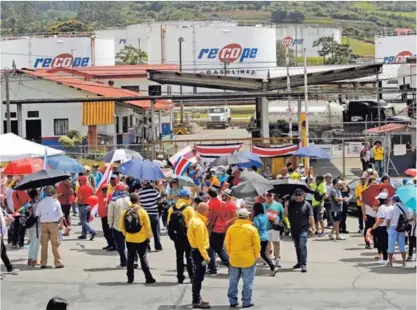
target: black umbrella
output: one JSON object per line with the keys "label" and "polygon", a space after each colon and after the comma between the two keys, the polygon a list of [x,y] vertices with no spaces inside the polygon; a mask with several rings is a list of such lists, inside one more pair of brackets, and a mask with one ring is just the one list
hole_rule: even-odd
{"label": "black umbrella", "polygon": [[272,181],[272,184],[273,188],[268,192],[274,193],[282,197],[283,196],[288,195],[292,195],[296,189],[302,189],[304,192],[313,194],[315,192],[309,188],[306,184],[305,182],[295,180],[291,179],[285,179],[283,180],[276,180]]}
{"label": "black umbrella", "polygon": [[270,181],[260,176],[259,178],[255,178],[242,182],[241,182],[236,186],[232,187],[231,197],[232,196],[239,198],[250,197],[255,197],[264,193],[270,190],[273,190],[273,188]]}
{"label": "black umbrella", "polygon": [[70,178],[70,174],[51,169],[47,170],[42,170],[32,174],[24,176],[22,182],[14,189],[19,190],[24,190],[42,187],[50,185],[54,185],[59,182],[66,179]]}

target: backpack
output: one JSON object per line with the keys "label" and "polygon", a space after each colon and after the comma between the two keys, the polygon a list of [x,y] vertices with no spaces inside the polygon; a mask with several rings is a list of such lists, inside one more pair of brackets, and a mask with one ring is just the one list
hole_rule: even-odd
{"label": "backpack", "polygon": [[411,225],[410,224],[403,209],[397,204],[396,206],[400,209],[402,214],[400,214],[397,225],[396,230],[398,232],[405,232],[409,230]]}
{"label": "backpack", "polygon": [[140,232],[142,228],[140,221],[138,212],[139,208],[135,207],[130,209],[125,213],[124,218],[124,223],[125,229],[127,233],[134,234]]}
{"label": "backpack", "polygon": [[315,200],[319,202],[324,198],[322,197],[326,194],[321,194],[318,189],[316,189],[313,194]]}
{"label": "backpack", "polygon": [[186,226],[184,214],[181,212],[187,208],[187,205],[183,205],[182,207],[178,209],[173,206],[172,209],[173,209],[168,226],[168,234],[170,238],[174,241],[180,238],[184,238],[186,235]]}

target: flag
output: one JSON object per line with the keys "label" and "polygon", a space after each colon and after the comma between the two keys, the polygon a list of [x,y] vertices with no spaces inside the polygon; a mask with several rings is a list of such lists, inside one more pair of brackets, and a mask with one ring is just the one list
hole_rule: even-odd
{"label": "flag", "polygon": [[[101,179],[99,184],[96,189],[96,196],[101,195],[102,195],[101,190],[102,187],[109,184],[112,173],[113,167],[113,165],[109,163]],[[92,221],[97,214],[98,210],[98,204],[91,209],[90,216],[90,222]]]}
{"label": "flag", "polygon": [[180,176],[184,174],[187,170],[193,163],[193,161],[184,157],[185,156],[181,156],[179,160],[177,162],[174,168],[174,174],[178,176]]}
{"label": "flag", "polygon": [[203,162],[210,162],[220,156],[226,156],[231,154],[236,151],[238,151],[242,148],[243,144],[244,143],[235,143],[231,144],[205,144],[195,145],[195,149],[197,150]]}
{"label": "flag", "polygon": [[173,166],[175,166],[178,160],[183,156],[187,157],[185,158],[192,157],[192,147],[190,146],[188,146],[186,147],[169,158],[169,160]]}
{"label": "flag", "polygon": [[293,144],[289,145],[285,145],[274,147],[266,147],[252,146],[252,153],[259,156],[260,157],[270,157],[268,158],[287,156],[291,156],[298,148],[297,144]]}

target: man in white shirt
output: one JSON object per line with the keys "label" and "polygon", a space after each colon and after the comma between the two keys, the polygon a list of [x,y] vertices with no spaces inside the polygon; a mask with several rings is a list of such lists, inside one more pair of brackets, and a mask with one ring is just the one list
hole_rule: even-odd
{"label": "man in white shirt", "polygon": [[54,257],[54,264],[56,268],[63,268],[64,266],[62,263],[59,249],[60,243],[59,236],[59,232],[63,227],[63,215],[60,202],[55,197],[55,186],[47,186],[44,190],[46,197],[38,203],[38,205],[35,214],[39,219],[41,226],[41,268],[47,268],[48,248],[48,242],[51,241],[53,255]]}

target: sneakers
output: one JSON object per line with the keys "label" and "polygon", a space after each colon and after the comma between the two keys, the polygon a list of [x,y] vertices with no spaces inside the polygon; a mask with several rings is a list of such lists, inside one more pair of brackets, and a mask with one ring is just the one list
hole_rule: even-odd
{"label": "sneakers", "polygon": [[336,240],[346,240],[344,237],[340,236],[335,239]]}
{"label": "sneakers", "polygon": [[12,268],[9,272],[8,270],[8,273],[14,275],[18,275],[20,271],[20,270],[16,268]]}
{"label": "sneakers", "polygon": [[138,263],[134,263],[134,269],[138,269],[139,266]]}
{"label": "sneakers", "polygon": [[319,232],[321,233],[317,233],[317,237],[322,237],[324,234],[324,232]]}
{"label": "sneakers", "polygon": [[307,267],[304,265],[301,266],[301,271],[302,273],[306,273],[307,271]]}
{"label": "sneakers", "polygon": [[114,247],[111,247],[106,250],[106,251],[110,252],[118,250]]}
{"label": "sneakers", "polygon": [[91,234],[90,241],[93,241],[95,238],[97,234],[96,232],[95,232]]}
{"label": "sneakers", "polygon": [[152,284],[156,282],[157,281],[153,278],[149,279],[147,279],[146,282],[146,284]]}
{"label": "sneakers", "polygon": [[301,264],[297,263],[297,264],[293,266],[293,269],[298,269],[302,267]]}
{"label": "sneakers", "polygon": [[275,267],[281,268],[281,266],[278,258],[276,261],[275,259]]}
{"label": "sneakers", "polygon": [[255,306],[255,305],[252,301],[251,303],[247,305],[243,305],[242,308],[249,308]]}
{"label": "sneakers", "polygon": [[202,301],[200,301],[196,303],[193,302],[192,304],[192,308],[195,309],[210,309],[211,307],[209,303],[201,300]]}
{"label": "sneakers", "polygon": [[87,237],[83,235],[79,236],[78,235],[78,239],[82,239],[83,240],[87,239]]}
{"label": "sneakers", "polygon": [[371,245],[370,244],[366,244],[365,249],[371,249]]}
{"label": "sneakers", "polygon": [[378,264],[381,265],[386,265],[387,263],[387,261],[382,259],[378,261]]}
{"label": "sneakers", "polygon": [[413,261],[413,257],[409,256],[408,255],[407,260],[408,262]]}
{"label": "sneakers", "polygon": [[278,268],[276,267],[275,266],[273,270],[271,270],[270,275],[272,277],[274,277],[278,271]]}
{"label": "sneakers", "polygon": [[335,240],[335,238],[332,234],[328,234],[328,238],[331,240]]}

